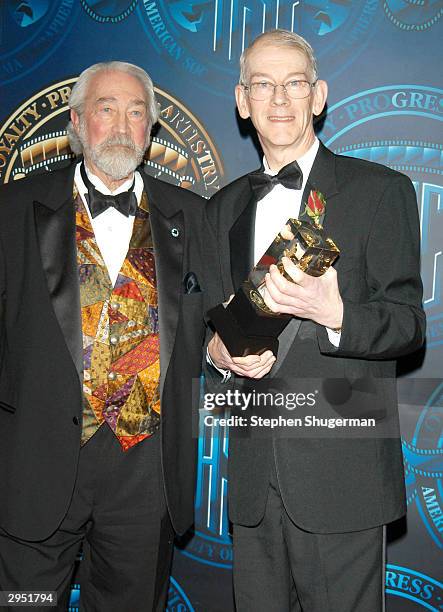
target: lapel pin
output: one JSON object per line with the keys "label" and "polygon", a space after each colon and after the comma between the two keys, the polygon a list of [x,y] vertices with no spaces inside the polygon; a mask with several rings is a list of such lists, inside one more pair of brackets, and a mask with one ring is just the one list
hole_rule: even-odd
{"label": "lapel pin", "polygon": [[171,229],[171,235],[175,238],[177,238],[178,237],[180,232],[179,231],[178,229],[174,227],[174,228]]}

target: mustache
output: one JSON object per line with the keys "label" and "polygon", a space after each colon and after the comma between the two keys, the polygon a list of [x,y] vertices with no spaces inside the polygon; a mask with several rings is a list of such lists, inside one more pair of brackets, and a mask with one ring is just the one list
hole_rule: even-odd
{"label": "mustache", "polygon": [[134,142],[130,136],[123,134],[111,136],[101,143],[97,148],[101,150],[111,147],[118,146],[123,146],[133,151],[138,151],[139,147]]}

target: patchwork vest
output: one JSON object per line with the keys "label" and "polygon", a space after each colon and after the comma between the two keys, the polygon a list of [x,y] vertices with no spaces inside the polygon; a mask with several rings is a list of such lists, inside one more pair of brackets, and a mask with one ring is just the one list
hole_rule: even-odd
{"label": "patchwork vest", "polygon": [[80,287],[84,366],[82,445],[86,443],[101,426],[109,426],[118,438],[124,451],[156,432],[160,424],[159,378],[160,374],[159,348],[158,311],[155,264],[147,198],[144,192],[136,214],[128,251],[114,286],[111,282],[108,271],[98,247],[88,213],[79,194],[75,194],[77,259]]}

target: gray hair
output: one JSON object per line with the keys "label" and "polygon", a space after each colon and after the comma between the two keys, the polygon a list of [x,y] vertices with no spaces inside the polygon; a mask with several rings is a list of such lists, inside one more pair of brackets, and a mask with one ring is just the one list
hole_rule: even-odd
{"label": "gray hair", "polygon": [[309,43],[301,36],[290,31],[282,29],[273,29],[262,34],[255,38],[253,42],[244,50],[240,58],[240,74],[239,83],[247,86],[249,77],[248,70],[248,57],[251,51],[259,44],[281,46],[289,47],[302,52],[307,58],[310,71],[310,75],[306,75],[314,82],[318,79],[318,70],[317,61],[315,57],[313,49]]}
{"label": "gray hair", "polygon": [[[156,99],[152,81],[147,72],[138,66],[130,63],[120,61],[99,62],[84,70],[79,76],[71,92],[69,99],[69,108],[75,111],[80,118],[83,114],[89,85],[93,77],[99,73],[104,71],[109,72],[114,71],[126,73],[138,79],[144,88],[146,99],[148,114],[148,133],[147,144],[149,141],[149,134],[152,127],[158,120],[159,116],[159,106]],[[82,143],[76,132],[72,122],[68,122],[67,129],[69,141],[72,151],[76,154],[81,154],[83,150]]]}

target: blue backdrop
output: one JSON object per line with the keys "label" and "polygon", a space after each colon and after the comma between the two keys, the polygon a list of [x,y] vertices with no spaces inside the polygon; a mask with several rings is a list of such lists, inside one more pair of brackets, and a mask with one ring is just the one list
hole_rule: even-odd
{"label": "blue backdrop", "polygon": [[[237,79],[239,53],[257,34],[274,27],[285,27],[306,36],[318,54],[321,77],[329,81],[328,113],[318,135],[334,151],[383,163],[408,174],[416,187],[422,232],[422,266],[428,322],[427,345],[419,359],[402,364],[400,386],[402,431],[408,501],[408,518],[391,527],[386,578],[389,611],[443,610],[442,558],[443,538],[443,384],[442,377],[443,331],[442,287],[443,255],[442,141],[443,92],[440,86],[443,0],[212,0],[208,1],[88,0],[1,0],[0,5],[0,81],[2,88],[0,119],[0,182],[17,180],[31,172],[53,167],[70,156],[64,129],[67,122],[67,98],[77,75],[92,62],[115,59],[137,63],[150,73],[156,85],[161,108],[161,119],[147,164],[149,172],[208,197],[226,183],[258,165],[258,154],[249,136],[242,133],[235,111],[233,89]],[[176,552],[168,606],[169,611],[233,611],[231,583],[232,550],[226,513],[228,439],[225,431],[212,428],[200,434],[195,536]],[[73,589],[72,610],[76,608],[78,589]]]}

